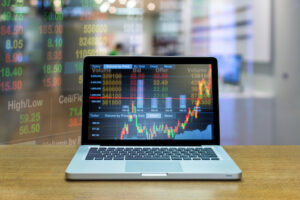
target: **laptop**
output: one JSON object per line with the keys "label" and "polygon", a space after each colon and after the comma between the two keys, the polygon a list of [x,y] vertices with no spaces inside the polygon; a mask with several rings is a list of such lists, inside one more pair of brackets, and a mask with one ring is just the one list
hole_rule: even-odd
{"label": "laptop", "polygon": [[217,59],[210,57],[206,58],[198,57],[129,57],[116,56],[112,57],[89,56],[84,59],[83,81],[82,122],[82,139],[81,144],[66,170],[66,178],[70,180],[110,180],[121,179],[148,180],[196,179],[234,180],[241,179],[242,172],[226,152],[220,145]]}

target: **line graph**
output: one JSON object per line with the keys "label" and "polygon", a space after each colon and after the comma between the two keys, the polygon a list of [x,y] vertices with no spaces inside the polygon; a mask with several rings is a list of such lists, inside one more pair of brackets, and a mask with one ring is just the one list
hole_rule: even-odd
{"label": "line graph", "polygon": [[[177,124],[173,126],[167,125],[169,124],[157,123],[153,122],[151,126],[147,128],[146,126],[139,123],[139,118],[138,118],[136,106],[134,105],[134,101],[131,102],[131,108],[128,112],[128,122],[125,122],[123,126],[121,131],[120,138],[122,140],[130,134],[129,125],[130,124],[134,125],[138,135],[143,137],[143,134],[148,141],[154,138],[159,134],[165,134],[169,138],[174,138],[176,134],[180,133],[180,131],[184,131],[189,123],[194,119],[197,119],[199,110],[200,102],[202,100],[211,100],[211,67],[210,65],[207,76],[207,81],[203,78],[200,80],[198,80],[198,87],[197,98],[187,98],[187,100],[196,100],[194,106],[188,108],[188,110],[183,121],[177,120]],[[137,98],[127,97],[92,97],[99,99],[104,98],[135,99]],[[176,99],[180,100],[180,98],[171,98]],[[146,99],[152,99],[150,98],[143,98]],[[207,97],[204,97],[204,93],[205,95]]]}

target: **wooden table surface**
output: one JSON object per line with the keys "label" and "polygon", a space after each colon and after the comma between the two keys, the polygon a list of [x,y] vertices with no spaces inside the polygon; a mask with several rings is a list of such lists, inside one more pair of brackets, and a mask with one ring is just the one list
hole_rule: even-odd
{"label": "wooden table surface", "polygon": [[96,199],[128,199],[133,200],[137,199],[141,200],[154,199],[174,200],[209,199],[228,199],[232,200],[237,199],[300,199],[300,146],[225,146],[226,150],[236,162],[243,172],[243,176],[241,181],[65,181],[65,170],[68,164],[75,152],[78,146],[64,146],[54,145],[50,146],[34,145],[0,145],[0,199],[8,200],[13,199],[73,199],[77,200]]}

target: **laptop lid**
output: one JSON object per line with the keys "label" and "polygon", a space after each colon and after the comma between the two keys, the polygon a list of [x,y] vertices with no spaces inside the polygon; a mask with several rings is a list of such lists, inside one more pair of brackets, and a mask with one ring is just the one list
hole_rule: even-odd
{"label": "laptop lid", "polygon": [[218,89],[217,59],[210,57],[161,57],[89,56],[84,59],[83,82],[82,130],[82,144],[117,145],[199,145],[220,145]]}

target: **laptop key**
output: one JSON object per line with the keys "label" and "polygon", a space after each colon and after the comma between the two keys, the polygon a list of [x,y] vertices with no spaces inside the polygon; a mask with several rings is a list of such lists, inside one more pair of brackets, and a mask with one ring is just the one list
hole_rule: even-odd
{"label": "laptop key", "polygon": [[172,160],[182,160],[182,158],[178,157],[172,157]]}
{"label": "laptop key", "polygon": [[170,157],[159,157],[158,160],[170,160]]}
{"label": "laptop key", "polygon": [[133,157],[125,157],[125,160],[141,160],[141,159]]}
{"label": "laptop key", "polygon": [[114,157],[114,160],[124,160],[124,157]]}
{"label": "laptop key", "polygon": [[210,160],[210,158],[206,157],[202,157],[202,160]]}

